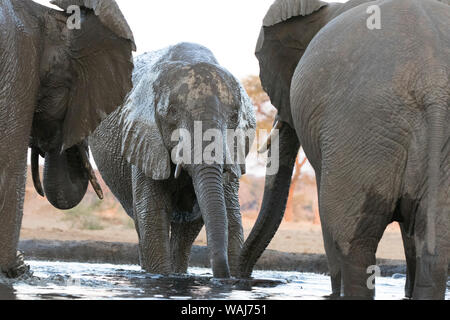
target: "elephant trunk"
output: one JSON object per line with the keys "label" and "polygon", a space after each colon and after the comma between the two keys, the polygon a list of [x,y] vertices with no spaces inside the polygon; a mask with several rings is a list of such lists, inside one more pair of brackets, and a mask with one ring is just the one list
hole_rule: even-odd
{"label": "elephant trunk", "polygon": [[[283,218],[289,193],[292,175],[296,159],[300,146],[296,133],[290,126],[285,123],[280,127],[279,137],[280,141],[279,146],[279,169],[276,175],[266,175],[265,190],[261,209],[257,220],[249,236],[244,244],[239,261],[240,277],[245,278],[250,277],[256,263],[272,239],[278,229]],[[272,154],[271,156],[277,156]]]}
{"label": "elephant trunk", "polygon": [[194,188],[197,196],[198,203],[202,213],[206,228],[208,246],[210,253],[211,264],[213,272],[214,278],[230,278],[230,273],[228,259],[228,223],[227,218],[223,184],[223,167],[220,165],[198,165],[193,168],[192,176]]}
{"label": "elephant trunk", "polygon": [[67,210],[71,209],[79,204],[86,193],[89,181],[89,177],[82,163],[82,158],[79,151],[79,147],[75,146],[61,153],[58,151],[48,152],[45,156],[44,179],[44,186],[45,194],[48,200],[52,205],[61,210]]}

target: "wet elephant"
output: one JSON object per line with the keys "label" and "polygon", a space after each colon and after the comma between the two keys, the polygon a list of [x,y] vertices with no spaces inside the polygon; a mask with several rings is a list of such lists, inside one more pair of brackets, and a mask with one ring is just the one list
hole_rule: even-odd
{"label": "wet elephant", "polygon": [[[401,222],[408,268],[406,296],[421,299],[443,299],[446,287],[449,248],[450,186],[450,142],[449,118],[450,86],[449,33],[450,9],[448,0],[349,1],[345,3],[327,3],[315,0],[277,0],[267,14],[258,42],[256,54],[260,62],[262,83],[277,108],[280,126],[280,170],[277,175],[267,177],[263,204],[255,227],[244,245],[241,262],[242,276],[249,276],[255,263],[274,235],[283,217],[296,155],[301,144],[316,172],[323,234],[329,265],[334,296],[373,298],[374,290],[367,285],[369,267],[376,264],[375,253],[386,226],[393,221]],[[370,14],[379,8],[382,28],[369,28]]]}
{"label": "wet elephant", "polygon": [[[213,272],[215,278],[226,278],[233,274],[237,274],[237,261],[243,241],[243,234],[238,194],[240,177],[245,171],[245,157],[248,152],[248,144],[242,144],[234,139],[231,145],[226,138],[229,130],[247,132],[255,127],[255,117],[252,103],[239,82],[230,73],[220,66],[212,53],[206,48],[196,44],[182,43],[171,47],[139,56],[135,59],[134,87],[124,106],[110,116],[90,138],[90,144],[95,160],[104,179],[129,215],[134,219],[139,239],[141,265],[148,272],[163,274],[187,271],[190,248],[205,222]],[[205,153],[211,141],[220,142],[220,147],[214,149],[215,159],[209,162],[205,159],[195,160],[197,154]],[[238,162],[236,157],[239,153],[245,156]]]}
{"label": "wet elephant", "polygon": [[[101,197],[101,193],[88,159],[86,138],[108,114],[120,105],[131,88],[132,54],[134,44],[132,32],[115,1],[55,0],[51,2],[65,10],[71,3],[79,6],[80,29],[72,28],[68,22],[71,15],[65,12],[48,8],[29,0],[1,0],[0,5],[0,223],[0,271],[12,278],[26,270],[16,254],[23,212],[28,147],[32,148],[32,164],[33,178],[37,191],[59,209],[71,209],[82,200],[90,179]],[[45,157],[44,184],[40,180],[38,168],[39,155]]]}

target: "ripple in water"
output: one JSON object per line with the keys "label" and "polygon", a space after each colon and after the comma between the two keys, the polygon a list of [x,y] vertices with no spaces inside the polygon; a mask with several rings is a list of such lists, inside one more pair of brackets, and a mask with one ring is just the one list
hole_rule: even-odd
{"label": "ripple in water", "polygon": [[[319,300],[332,292],[329,277],[315,274],[307,274],[295,272],[260,271],[254,272],[255,281],[242,281],[234,280],[220,281],[212,279],[212,275],[209,269],[195,268],[189,268],[189,274],[166,277],[144,273],[139,266],[126,265],[73,263],[28,261],[35,276],[29,279],[19,281],[9,286],[0,287],[0,298],[33,299],[85,299],[90,300],[117,299],[186,300],[191,299],[202,300],[207,299],[226,300]],[[397,274],[390,278],[377,278],[376,291],[376,299],[383,300],[398,300],[404,298],[404,290],[405,276]],[[450,290],[447,289],[446,299],[450,299]]]}

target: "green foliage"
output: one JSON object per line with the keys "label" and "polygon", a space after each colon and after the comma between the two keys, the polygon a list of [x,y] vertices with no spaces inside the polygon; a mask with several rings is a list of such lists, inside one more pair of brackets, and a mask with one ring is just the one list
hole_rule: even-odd
{"label": "green foliage", "polygon": [[83,203],[73,209],[69,210],[66,214],[63,220],[72,222],[72,228],[78,228],[84,230],[92,230],[90,231],[99,230],[103,230],[104,228],[101,223],[101,219],[95,213],[99,211],[102,205],[102,201],[97,200],[87,204]]}
{"label": "green foliage", "polygon": [[125,218],[125,226],[129,229],[135,229],[135,225],[134,220],[130,218],[130,217],[126,215]]}
{"label": "green foliage", "polygon": [[100,200],[94,195],[87,195],[81,204],[73,209],[68,211],[62,220],[71,222],[73,228],[92,231],[99,230],[103,230],[110,225],[121,225],[128,229],[135,229],[134,221],[127,215],[119,203],[115,199],[107,197],[105,200]]}

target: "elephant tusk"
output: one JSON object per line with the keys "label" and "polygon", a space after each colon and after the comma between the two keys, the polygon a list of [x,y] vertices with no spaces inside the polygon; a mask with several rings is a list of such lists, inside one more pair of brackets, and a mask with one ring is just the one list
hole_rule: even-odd
{"label": "elephant tusk", "polygon": [[45,197],[45,194],[42,185],[39,172],[39,155],[40,155],[37,149],[33,147],[32,150],[31,157],[32,177],[34,186],[37,192],[40,196]]}
{"label": "elephant tusk", "polygon": [[178,179],[180,177],[182,169],[182,167],[181,163],[179,164],[177,164],[174,175],[175,179]]}
{"label": "elephant tusk", "polygon": [[180,159],[180,154],[182,150],[182,144],[181,146],[182,138],[180,138],[179,144],[177,149],[176,152],[176,158],[177,156],[176,163],[176,167],[174,175],[174,178],[177,179],[180,177],[182,169],[182,160],[178,160]]}
{"label": "elephant tusk", "polygon": [[104,200],[104,195],[100,185],[98,182],[97,178],[93,169],[90,163],[88,155],[81,145],[78,145],[78,150],[82,159],[82,163],[89,177],[89,180],[93,188],[100,200]]}
{"label": "elephant tusk", "polygon": [[269,150],[269,149],[271,146],[272,140],[274,140],[279,134],[279,130],[282,128],[283,124],[281,121],[277,121],[274,126],[266,142],[258,151],[258,153],[262,154]]}

